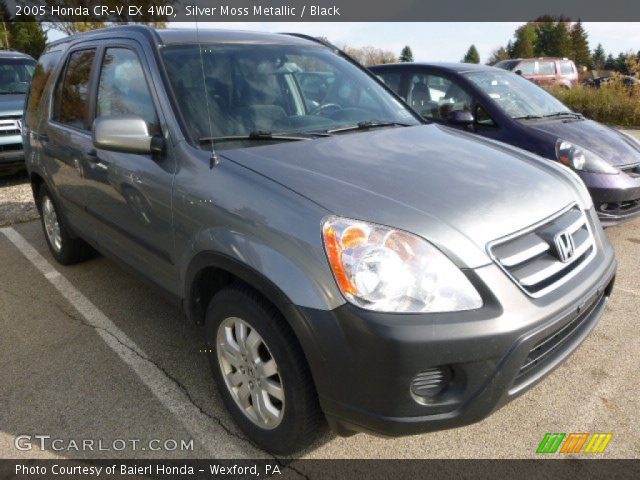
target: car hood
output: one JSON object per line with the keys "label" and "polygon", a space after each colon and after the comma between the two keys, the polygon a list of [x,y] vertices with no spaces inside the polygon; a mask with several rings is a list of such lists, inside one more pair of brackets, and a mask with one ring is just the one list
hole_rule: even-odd
{"label": "car hood", "polygon": [[491,262],[485,251],[487,243],[536,223],[579,199],[571,178],[557,166],[518,149],[462,132],[433,125],[410,127],[396,127],[338,135],[328,138],[222,151],[223,156],[275,181],[320,205],[334,214],[395,227],[423,236],[449,255],[460,267],[477,267]]}
{"label": "car hood", "polygon": [[560,138],[583,147],[597,154],[610,164],[614,166],[621,166],[640,162],[640,150],[629,142],[616,130],[592,120],[584,120],[578,121],[572,120],[566,121],[555,120],[547,122],[532,124],[530,128],[552,136],[554,140]]}
{"label": "car hood", "polygon": [[13,116],[22,115],[23,110],[24,106],[25,94],[7,94],[5,95],[0,95],[0,116]]}

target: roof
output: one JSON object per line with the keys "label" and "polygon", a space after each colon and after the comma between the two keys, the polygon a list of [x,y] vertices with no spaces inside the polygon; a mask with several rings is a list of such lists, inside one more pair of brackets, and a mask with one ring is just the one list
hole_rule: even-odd
{"label": "roof", "polygon": [[410,62],[406,63],[401,63],[377,65],[369,68],[380,68],[385,67],[402,69],[410,66],[427,67],[455,73],[461,73],[483,71],[501,70],[494,67],[480,64],[445,62]]}
{"label": "roof", "polygon": [[115,35],[130,34],[131,36],[142,35],[156,44],[167,44],[194,43],[198,41],[205,43],[215,43],[219,42],[232,43],[255,43],[266,44],[311,45],[323,43],[310,37],[300,36],[293,34],[283,34],[221,29],[199,29],[177,28],[157,29],[144,25],[118,25],[72,35],[47,44],[47,49],[81,39],[88,40],[106,38]]}
{"label": "roof", "polygon": [[12,50],[0,50],[0,58],[20,58],[29,59],[33,60],[33,58],[27,54],[20,52]]}

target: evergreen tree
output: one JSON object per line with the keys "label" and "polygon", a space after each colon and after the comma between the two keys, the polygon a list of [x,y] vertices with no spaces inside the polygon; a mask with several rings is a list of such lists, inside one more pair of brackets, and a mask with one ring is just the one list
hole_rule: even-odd
{"label": "evergreen tree", "polygon": [[572,26],[570,31],[571,43],[571,57],[578,66],[584,66],[591,68],[592,63],[588,40],[588,36],[582,25],[580,20]]}
{"label": "evergreen tree", "polygon": [[571,37],[567,25],[569,20],[564,17],[555,18],[547,15],[539,18],[536,23],[537,31],[536,56],[543,56],[566,57],[571,56]]}
{"label": "evergreen tree", "polygon": [[[506,47],[505,48],[509,58],[514,58],[514,48],[512,40],[509,40]],[[639,54],[640,56],[640,51]]]}
{"label": "evergreen tree", "polygon": [[614,64],[614,70],[623,74],[628,74],[627,65],[627,54],[620,52],[618,56],[616,58]]}
{"label": "evergreen tree", "polygon": [[606,60],[606,55],[604,49],[600,43],[593,52],[591,64],[593,69],[599,70],[604,69]]}
{"label": "evergreen tree", "polygon": [[537,40],[537,33],[536,26],[530,22],[516,29],[515,36],[515,41],[511,44],[511,48],[507,47],[511,58],[531,58],[535,56],[535,47]]}
{"label": "evergreen tree", "polygon": [[615,70],[616,66],[616,62],[615,59],[611,53],[609,53],[606,58],[604,65],[604,69],[607,70]]}
{"label": "evergreen tree", "polygon": [[508,53],[507,48],[503,47],[498,47],[492,51],[491,55],[487,61],[487,65],[494,65],[500,61],[509,59],[510,57]]}
{"label": "evergreen tree", "polygon": [[413,54],[411,48],[407,45],[402,49],[399,60],[401,62],[413,62],[414,60]]}
{"label": "evergreen tree", "polygon": [[472,63],[479,64],[480,62],[480,57],[475,45],[472,44],[465,55],[462,60],[463,63]]}

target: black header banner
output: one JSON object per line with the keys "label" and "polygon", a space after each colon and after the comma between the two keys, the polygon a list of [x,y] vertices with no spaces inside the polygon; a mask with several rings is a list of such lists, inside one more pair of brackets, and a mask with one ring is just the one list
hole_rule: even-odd
{"label": "black header banner", "polygon": [[177,22],[245,22],[249,21],[276,22],[413,22],[469,21],[473,22],[494,21],[530,21],[544,15],[561,16],[584,21],[640,21],[640,2],[625,0],[545,0],[525,1],[503,0],[258,0],[35,0],[5,0],[12,21],[71,21],[146,22],[150,21]]}

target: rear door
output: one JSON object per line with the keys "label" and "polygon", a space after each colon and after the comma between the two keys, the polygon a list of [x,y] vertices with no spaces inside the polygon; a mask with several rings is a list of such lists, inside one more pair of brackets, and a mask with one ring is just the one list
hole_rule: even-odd
{"label": "rear door", "polygon": [[538,70],[536,76],[536,83],[543,86],[546,85],[553,85],[557,83],[557,78],[558,74],[557,70],[556,61],[552,60],[539,60],[538,63]]}
{"label": "rear door", "polygon": [[[87,210],[93,218],[98,243],[166,289],[171,289],[175,284],[176,274],[174,259],[171,196],[172,183],[176,165],[172,155],[166,153],[157,155],[116,152],[98,149],[91,144],[86,154],[90,159],[91,168],[87,173]],[[164,137],[160,111],[145,52],[137,42],[122,40],[105,44],[96,65],[96,87],[93,95],[95,118],[102,116],[137,115],[145,120],[150,134]]]}
{"label": "rear door", "polygon": [[86,185],[84,181],[84,173],[87,169],[86,152],[91,149],[92,144],[89,120],[89,94],[93,80],[95,61],[98,48],[90,43],[71,48],[67,55],[65,64],[56,82],[51,101],[50,117],[38,134],[45,167],[51,178],[67,219],[79,233],[88,238],[92,237],[91,223],[86,213]]}

